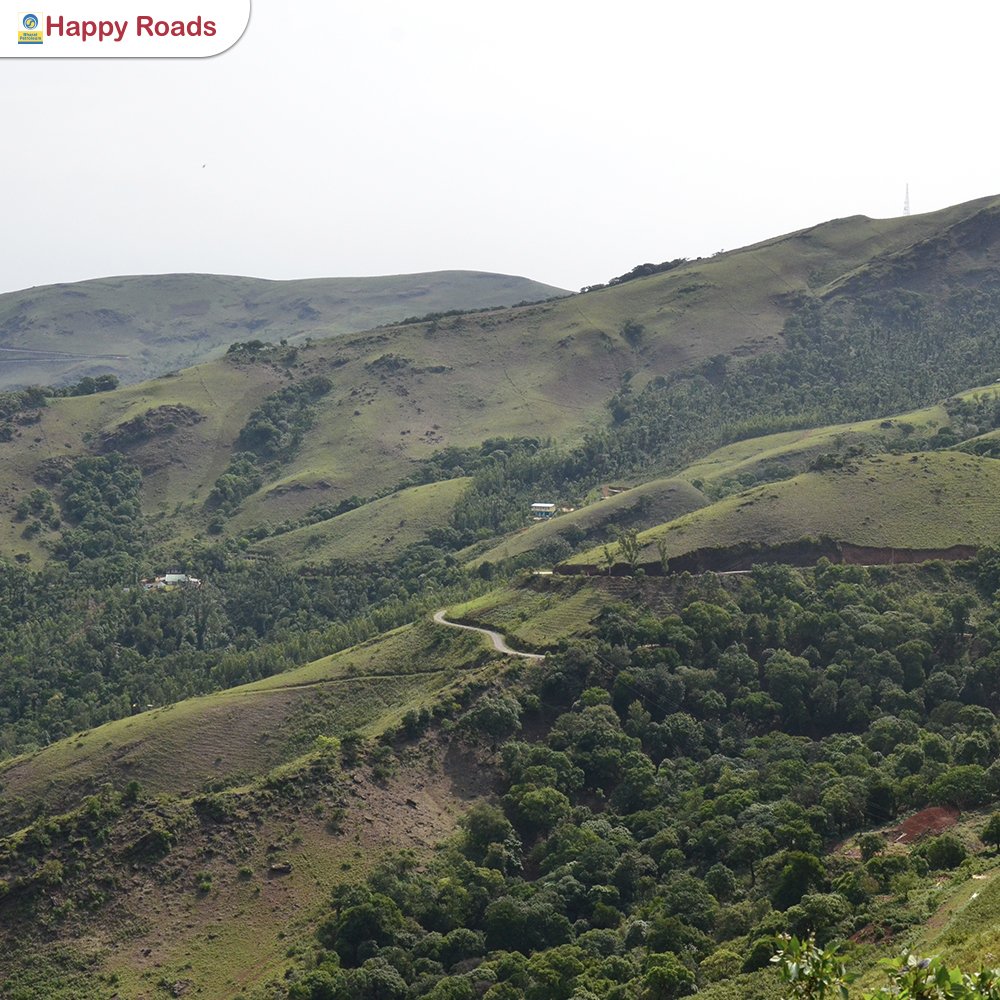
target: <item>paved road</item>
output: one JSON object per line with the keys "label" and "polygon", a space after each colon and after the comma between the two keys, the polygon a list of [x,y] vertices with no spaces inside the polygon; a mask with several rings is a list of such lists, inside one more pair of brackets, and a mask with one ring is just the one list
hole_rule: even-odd
{"label": "paved road", "polygon": [[545,655],[520,651],[510,648],[506,643],[502,635],[492,630],[457,623],[449,621],[445,618],[445,609],[441,609],[433,615],[433,620],[438,624],[459,629],[474,631],[487,636],[491,639],[493,648],[500,653],[536,660],[543,660]]}

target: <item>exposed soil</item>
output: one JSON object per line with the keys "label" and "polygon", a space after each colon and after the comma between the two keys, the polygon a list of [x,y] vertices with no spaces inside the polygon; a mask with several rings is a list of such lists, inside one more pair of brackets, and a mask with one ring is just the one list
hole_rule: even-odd
{"label": "exposed soil", "polygon": [[960,817],[960,811],[952,807],[929,807],[909,817],[896,827],[885,832],[890,843],[909,844],[929,835],[937,835],[956,825]]}
{"label": "exposed soil", "polygon": [[879,924],[869,923],[848,938],[852,943],[863,944],[876,944],[887,941],[893,937],[893,933],[891,927],[887,924]]}
{"label": "exposed soil", "polygon": [[[493,792],[496,778],[486,751],[434,737],[401,748],[399,766],[387,781],[375,781],[368,763],[326,772],[280,792],[278,785],[233,799],[231,815],[217,817],[175,801],[149,805],[138,813],[125,815],[111,830],[107,842],[88,847],[89,877],[108,897],[102,906],[75,909],[54,934],[42,933],[34,941],[13,913],[0,937],[0,982],[8,965],[21,961],[26,950],[40,953],[66,937],[97,958],[102,972],[118,970],[125,975],[121,998],[151,1000],[162,995],[157,984],[183,985],[192,996],[229,996],[269,975],[280,975],[288,938],[308,937],[336,882],[360,880],[391,851],[411,848],[420,858],[455,830],[458,820],[473,802]],[[177,841],[159,861],[140,857],[132,845],[154,825],[171,827]],[[55,892],[59,898],[74,884],[72,875]]]}
{"label": "exposed soil", "polygon": [[[803,540],[772,545],[749,543],[727,547],[697,549],[668,560],[668,573],[742,572],[749,570],[755,565],[780,564],[805,567],[814,565],[822,558],[827,558],[830,562],[855,565],[893,565],[921,563],[933,560],[956,561],[974,559],[978,551],[977,546],[963,545],[934,549],[867,547],[828,539]],[[554,572],[561,575],[598,575],[606,571],[594,564],[563,564],[555,567]],[[648,576],[664,576],[663,567],[658,561],[639,564]],[[612,576],[629,576],[634,572],[630,566],[619,562],[611,570]]]}

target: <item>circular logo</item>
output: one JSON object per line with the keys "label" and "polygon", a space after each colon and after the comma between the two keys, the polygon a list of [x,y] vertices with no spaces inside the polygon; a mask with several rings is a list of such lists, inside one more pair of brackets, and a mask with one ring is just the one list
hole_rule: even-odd
{"label": "circular logo", "polygon": [[32,30],[37,29],[39,21],[37,16],[33,14],[28,14],[24,16],[22,23],[25,30]]}

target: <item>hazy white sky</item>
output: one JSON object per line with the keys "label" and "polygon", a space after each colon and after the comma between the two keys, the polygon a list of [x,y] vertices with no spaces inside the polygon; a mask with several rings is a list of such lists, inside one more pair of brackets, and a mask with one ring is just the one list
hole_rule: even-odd
{"label": "hazy white sky", "polygon": [[[308,0],[294,4],[255,0],[250,27],[234,50],[211,60],[0,60],[1,290],[121,273],[204,271],[278,278],[471,268],[521,274],[569,288],[604,280],[641,262],[710,254],[840,215],[900,215],[907,180],[914,213],[1000,192],[1000,134],[995,127],[997,7],[980,1],[919,6],[894,0],[711,2],[540,0],[487,4],[473,0]],[[43,12],[57,14],[59,0],[47,0]]]}

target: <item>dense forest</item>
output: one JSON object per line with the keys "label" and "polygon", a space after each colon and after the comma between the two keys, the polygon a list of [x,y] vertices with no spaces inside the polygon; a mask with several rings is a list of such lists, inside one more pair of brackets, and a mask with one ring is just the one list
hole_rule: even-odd
{"label": "dense forest", "polygon": [[[686,586],[677,613],[660,614],[639,599],[605,608],[593,641],[576,642],[483,694],[455,720],[454,737],[481,744],[497,773],[496,800],[475,806],[461,821],[461,832],[428,862],[403,853],[380,865],[365,884],[346,883],[337,890],[298,980],[288,989],[291,1000],[378,998],[452,1000],[670,1000],[703,989],[713,997],[778,997],[780,986],[767,969],[785,934],[813,935],[819,944],[856,935],[867,942],[890,938],[927,919],[926,898],[916,891],[930,872],[954,869],[967,859],[968,847],[948,832],[905,848],[866,830],[891,827],[900,814],[925,807],[990,808],[1000,795],[998,700],[1000,616],[993,598],[1000,584],[1000,552],[953,570],[939,564],[907,575],[820,563],[814,572],[763,566],[725,587],[715,577]],[[980,835],[993,845],[1000,839],[1000,815]],[[713,984],[756,970],[730,992]]]}

